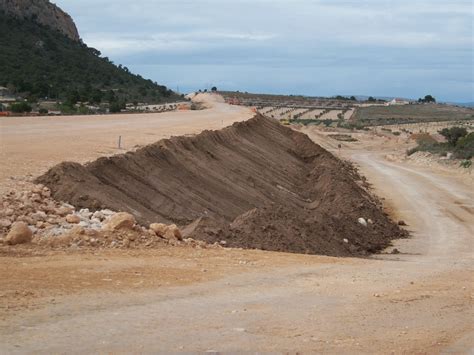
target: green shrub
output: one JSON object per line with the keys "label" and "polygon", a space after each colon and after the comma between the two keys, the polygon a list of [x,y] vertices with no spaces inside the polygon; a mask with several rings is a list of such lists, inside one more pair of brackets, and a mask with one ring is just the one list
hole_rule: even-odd
{"label": "green shrub", "polygon": [[471,167],[472,165],[472,161],[470,160],[463,160],[462,162],[461,160],[460,167],[466,168],[466,169]]}
{"label": "green shrub", "polygon": [[15,113],[20,113],[31,112],[32,110],[32,108],[30,104],[26,102],[15,102],[17,103],[13,103],[10,107],[11,111]]}
{"label": "green shrub", "polygon": [[467,131],[466,128],[462,127],[454,126],[455,127],[445,128],[439,131],[439,133],[445,137],[450,145],[455,146],[459,139],[467,135]]}
{"label": "green shrub", "polygon": [[[109,110],[110,113],[117,113],[121,112],[121,110],[126,108],[126,104],[123,102],[115,101],[110,103]],[[148,109],[148,108],[149,107],[145,108]]]}
{"label": "green shrub", "polygon": [[472,132],[467,135],[461,138],[457,141],[456,146],[454,152],[454,157],[460,159],[471,159],[474,155],[474,132]]}

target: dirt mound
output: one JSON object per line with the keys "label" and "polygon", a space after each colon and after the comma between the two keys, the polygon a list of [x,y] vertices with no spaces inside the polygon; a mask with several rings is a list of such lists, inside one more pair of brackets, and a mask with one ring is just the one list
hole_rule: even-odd
{"label": "dirt mound", "polygon": [[[219,242],[228,246],[303,253],[337,255],[359,255],[377,251],[389,245],[391,239],[402,237],[405,233],[385,215],[377,201],[365,190],[363,181],[354,169],[311,141],[307,136],[283,126],[273,120],[258,115],[251,119],[217,131],[206,131],[194,137],[173,137],[145,147],[137,151],[98,160],[85,165],[67,162],[58,165],[36,180],[51,189],[54,197],[82,208],[100,209],[105,208],[133,213],[141,224],[156,222],[175,223],[185,228],[187,235],[209,242]],[[357,221],[361,217],[368,221],[366,227]]]}

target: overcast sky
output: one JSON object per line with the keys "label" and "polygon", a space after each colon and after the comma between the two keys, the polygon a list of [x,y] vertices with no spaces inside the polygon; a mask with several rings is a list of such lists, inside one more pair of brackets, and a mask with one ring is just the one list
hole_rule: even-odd
{"label": "overcast sky", "polygon": [[232,0],[135,0],[52,0],[72,16],[85,43],[98,49],[116,63],[125,65],[134,72],[175,89],[185,92],[214,85],[221,89],[255,92],[301,94],[324,96],[340,94],[416,97],[432,94],[440,100],[461,102],[474,101],[473,46],[473,2],[469,0],[291,0]]}

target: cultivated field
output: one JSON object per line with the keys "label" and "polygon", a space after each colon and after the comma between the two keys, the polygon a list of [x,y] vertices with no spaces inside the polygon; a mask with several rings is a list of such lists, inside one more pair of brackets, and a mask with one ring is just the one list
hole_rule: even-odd
{"label": "cultivated field", "polygon": [[447,105],[427,104],[412,104],[410,105],[388,106],[374,106],[357,108],[353,118],[355,121],[359,121],[369,125],[383,125],[401,123],[432,122],[445,121],[474,120],[474,109]]}

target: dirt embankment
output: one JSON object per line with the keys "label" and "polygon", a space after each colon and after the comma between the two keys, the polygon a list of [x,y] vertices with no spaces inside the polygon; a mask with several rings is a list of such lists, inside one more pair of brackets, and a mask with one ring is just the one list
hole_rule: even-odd
{"label": "dirt embankment", "polygon": [[[85,165],[66,162],[58,165],[36,180],[51,189],[54,197],[80,207],[95,209],[108,208],[133,213],[140,223],[162,222],[179,224],[189,236],[209,242],[222,241],[226,246],[329,255],[362,255],[380,250],[388,245],[390,240],[406,235],[385,214],[376,200],[367,192],[362,179],[353,168],[314,143],[305,135],[282,126],[278,122],[259,116],[218,131],[206,131],[194,137],[175,137],[163,140],[134,152],[100,159]],[[359,223],[358,218],[364,218],[364,224]]]}

